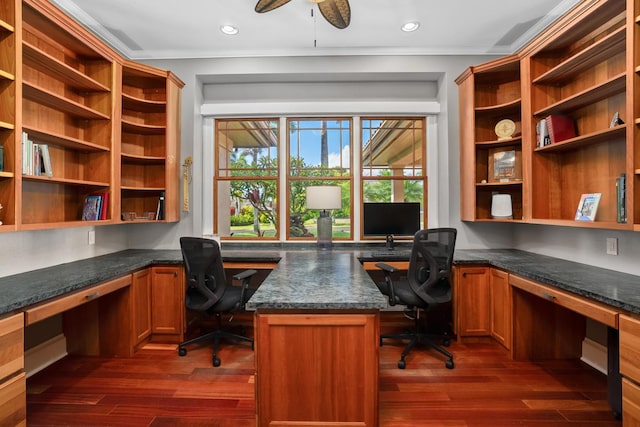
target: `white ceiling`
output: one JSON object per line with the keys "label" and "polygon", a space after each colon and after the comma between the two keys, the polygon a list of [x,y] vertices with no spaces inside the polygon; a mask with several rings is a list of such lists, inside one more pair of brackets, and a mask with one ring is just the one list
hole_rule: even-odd
{"label": "white ceiling", "polygon": [[[397,54],[442,54],[446,55],[485,54],[505,55],[514,51],[580,0],[350,0],[352,22],[348,28],[340,30],[332,26],[318,13],[311,16],[312,7],[317,13],[317,7],[308,0],[295,0],[271,12],[259,14],[254,11],[256,0],[51,0],[97,34],[124,55],[132,59],[198,58],[263,56]],[[404,33],[399,29],[404,22],[420,21],[421,27],[414,33]],[[239,27],[239,34],[232,36],[223,35],[219,29],[224,23]]]}

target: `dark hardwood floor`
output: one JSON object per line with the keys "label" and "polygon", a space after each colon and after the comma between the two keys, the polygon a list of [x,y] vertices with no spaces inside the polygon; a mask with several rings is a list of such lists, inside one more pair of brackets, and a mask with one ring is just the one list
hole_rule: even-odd
{"label": "dark hardwood floor", "polygon": [[[380,350],[380,427],[433,426],[505,427],[518,426],[554,427],[567,426],[621,427],[621,422],[614,419],[607,404],[606,379],[604,375],[576,361],[517,362],[509,359],[508,352],[492,340],[483,338],[458,343],[454,341],[449,348],[455,355],[455,370],[446,369],[443,360],[436,353],[418,349],[409,354],[405,371],[397,369],[397,360],[401,351],[400,343],[385,344]],[[224,345],[219,354],[223,365],[217,369],[211,366],[211,348],[191,346],[186,357],[178,357],[175,346],[148,345],[130,358],[110,358],[69,356],[30,378],[27,383],[28,426],[177,426],[254,427],[255,423],[253,353],[248,345]],[[384,315],[382,325],[383,332],[390,332],[403,322],[395,315]],[[250,326],[250,319],[239,319]]]}

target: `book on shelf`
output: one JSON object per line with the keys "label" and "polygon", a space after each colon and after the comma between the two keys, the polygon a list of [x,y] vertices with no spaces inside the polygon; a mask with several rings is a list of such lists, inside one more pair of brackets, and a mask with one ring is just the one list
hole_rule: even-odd
{"label": "book on shelf", "polygon": [[582,194],[579,202],[577,210],[575,216],[575,220],[580,221],[594,221],[597,213],[597,211],[601,196],[601,193],[589,193],[585,194]]}
{"label": "book on shelf", "polygon": [[575,137],[577,135],[576,130],[575,122],[571,117],[563,115],[548,115],[545,119],[550,141],[551,145],[552,144]]}
{"label": "book on shelf", "polygon": [[156,220],[165,220],[164,215],[165,205],[164,207],[165,199],[165,193],[164,191],[160,193],[160,194],[157,206],[156,216]]}
{"label": "book on shelf", "polygon": [[622,173],[616,180],[616,201],[617,223],[627,223],[626,197],[626,174]]}
{"label": "book on shelf", "polygon": [[99,220],[100,216],[102,198],[98,195],[90,195],[85,198],[82,215],[82,221],[92,221]]}
{"label": "book on shelf", "polygon": [[1,144],[0,147],[0,172],[4,171],[4,148]]}
{"label": "book on shelf", "polygon": [[97,194],[101,199],[100,209],[99,220],[106,220],[108,216],[109,193],[108,191],[107,191],[98,193]]}
{"label": "book on shelf", "polygon": [[550,144],[550,140],[547,125],[546,119],[543,119],[538,122],[536,126],[537,140],[537,147],[543,147]]}
{"label": "book on shelf", "polygon": [[42,166],[41,170],[46,176],[51,177],[53,176],[52,166],[51,165],[51,161],[48,144],[39,144],[39,154],[42,162]]}

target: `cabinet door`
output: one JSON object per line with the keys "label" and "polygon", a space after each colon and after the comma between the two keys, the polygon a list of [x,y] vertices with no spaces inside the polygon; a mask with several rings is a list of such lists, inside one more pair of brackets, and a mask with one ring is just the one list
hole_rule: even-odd
{"label": "cabinet door", "polygon": [[185,308],[184,307],[184,275],[182,266],[157,266],[152,268],[152,282],[151,297],[152,305],[151,309],[152,315],[152,333],[154,341],[161,341],[178,342],[182,341]]}
{"label": "cabinet door", "polygon": [[640,427],[640,387],[634,383],[624,378],[622,380],[622,411],[623,427]]}
{"label": "cabinet door", "polygon": [[134,345],[138,345],[151,334],[151,270],[149,268],[132,273],[133,322],[134,332]]}
{"label": "cabinet door", "polygon": [[509,274],[503,271],[492,268],[490,274],[491,318],[490,316],[491,326],[491,336],[508,349],[511,347],[511,314],[512,312],[511,295],[509,283]]}
{"label": "cabinet door", "polygon": [[490,267],[481,267],[460,267],[456,268],[456,276],[455,297],[456,305],[455,313],[457,320],[457,333],[459,337],[464,336],[490,336],[490,309],[489,286],[489,275]]}

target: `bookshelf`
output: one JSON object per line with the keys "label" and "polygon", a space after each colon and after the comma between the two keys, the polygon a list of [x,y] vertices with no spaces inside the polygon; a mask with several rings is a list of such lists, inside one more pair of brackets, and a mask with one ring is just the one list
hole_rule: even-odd
{"label": "bookshelf", "polygon": [[[179,154],[179,128],[178,124],[180,102],[179,91],[184,84],[169,72],[134,63],[126,62],[122,67],[121,128],[121,210],[123,220],[148,221],[144,213],[151,212],[156,214],[154,221],[179,221],[179,189],[177,185],[179,181],[179,171],[176,159]],[[164,200],[162,216],[158,216],[158,206],[161,196]]]}
{"label": "bookshelf", "polygon": [[17,186],[15,145],[17,121],[17,104],[16,100],[20,95],[20,89],[17,81],[19,77],[16,65],[16,59],[20,53],[21,3],[17,0],[8,0],[0,3],[0,146],[2,150],[2,167],[0,171],[0,204],[2,208],[0,212],[0,231],[14,231],[16,226],[16,216],[15,209]]}
{"label": "bookshelf", "polygon": [[[627,230],[640,230],[640,214],[634,205],[640,203],[637,184],[640,179],[640,137],[640,98],[636,94],[640,87],[640,50],[636,47],[640,36],[640,0],[596,0],[579,3],[515,54],[470,68],[456,80],[459,86],[461,149],[461,218],[466,221],[496,221],[490,217],[491,194],[495,191],[509,192],[515,201],[520,196],[521,205],[517,208],[514,200],[514,219],[519,208],[522,222],[550,225]],[[485,174],[488,167],[491,150],[500,145],[519,147],[521,151],[522,183],[503,185],[492,183]],[[538,125],[551,115],[568,116],[576,131],[565,139],[546,145],[538,145]],[[518,141],[491,141],[490,123],[498,117],[498,110],[500,115],[515,119],[520,113],[522,134]],[[593,222],[575,221],[575,214],[581,195],[587,193],[601,193],[602,197],[596,218]],[[628,221],[618,219],[618,196],[615,183],[622,173],[627,177],[626,199]],[[612,119],[617,112],[624,123],[612,125]],[[506,95],[505,83],[513,85],[510,94]]]}
{"label": "bookshelf", "polygon": [[[10,0],[0,3],[0,143],[3,155],[3,167],[0,171],[0,222],[0,232],[121,223],[122,211],[155,212],[160,194],[165,194],[165,221],[179,221],[179,186],[180,91],[184,84],[172,73],[125,59],[46,0]],[[110,199],[105,220],[81,221],[86,196],[106,193]],[[23,170],[24,163],[40,157],[31,150],[23,151],[23,139],[48,146],[52,176],[41,173],[38,166]]]}
{"label": "bookshelf", "polygon": [[[461,214],[464,221],[518,221],[523,219],[522,152],[522,103],[520,59],[514,55],[469,68],[457,81],[460,90],[461,158]],[[516,169],[513,178],[497,180],[490,174],[495,153],[513,150],[520,161],[516,163]],[[496,193],[511,194],[513,219],[494,219],[491,215],[492,196]],[[503,119],[512,120],[516,125],[516,132],[511,138],[503,139],[497,137],[495,130],[496,124]]]}

